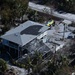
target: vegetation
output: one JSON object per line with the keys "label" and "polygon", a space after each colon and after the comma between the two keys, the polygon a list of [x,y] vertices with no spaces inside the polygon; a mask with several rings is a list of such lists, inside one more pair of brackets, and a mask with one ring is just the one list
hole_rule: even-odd
{"label": "vegetation", "polygon": [[27,16],[28,14],[28,19],[32,21],[39,22],[43,22],[44,21],[44,17],[39,14],[39,12],[28,8],[26,12]]}
{"label": "vegetation", "polygon": [[47,4],[48,2],[50,6],[50,4],[53,5],[54,5],[54,7],[58,10],[62,10],[66,12],[75,13],[75,0],[47,0]]}
{"label": "vegetation", "polygon": [[[62,56],[59,54],[57,53],[52,55],[54,56],[51,58],[50,59],[48,55],[46,59],[44,59],[41,53],[37,51],[34,52],[36,53],[32,56],[34,57],[32,57],[28,55],[27,58],[22,60],[23,61],[18,63],[17,61],[17,65],[18,64],[17,66],[19,65],[24,68],[28,70],[28,74],[31,75],[61,75],[59,74],[64,75],[70,75],[72,73],[72,69],[75,69],[69,66],[69,61],[67,57],[66,56]],[[31,68],[32,71],[30,71]]]}
{"label": "vegetation", "polygon": [[0,59],[0,72],[1,74],[0,75],[3,73],[7,70],[7,66],[6,62],[2,59]]}
{"label": "vegetation", "polygon": [[21,18],[22,17],[23,19],[23,16],[25,13],[28,6],[28,0],[0,0],[0,9],[1,13],[0,11],[1,19],[3,24],[9,24],[7,23],[13,24],[15,19],[17,18]]}
{"label": "vegetation", "polygon": [[[27,58],[20,63],[19,63],[15,61],[13,61],[13,64],[20,67],[27,69],[29,74],[32,75],[71,75],[71,70],[72,68],[75,69],[73,68],[75,67],[70,67],[68,57],[64,56],[66,57],[60,55],[56,53],[54,54],[52,58],[49,59],[49,58],[44,59],[41,53],[37,51],[35,51],[35,53],[33,57],[32,57],[29,55],[28,54]],[[6,25],[3,32],[7,31],[10,27],[9,28],[10,23],[12,25],[14,24],[14,20],[18,18],[20,19],[20,17],[22,22],[23,19],[23,15],[26,14],[28,15],[29,20],[42,22],[43,18],[43,17],[40,16],[39,13],[40,12],[34,11],[30,9],[27,10],[28,2],[28,0],[0,0],[0,11],[1,11],[0,13],[3,24],[5,24]],[[46,0],[48,1],[44,0],[43,1],[51,3],[56,6],[58,7],[54,7],[58,10],[63,10],[67,12],[70,12],[75,13],[75,0]],[[5,61],[2,59],[0,59],[0,73],[2,73],[6,71],[7,70],[7,66]],[[74,52],[75,47],[72,51],[71,49],[71,55],[69,55],[70,60],[71,59],[73,59],[75,58],[71,56],[75,56],[75,50]],[[30,69],[32,69],[32,71],[30,74]],[[74,47],[73,45],[72,49]]]}

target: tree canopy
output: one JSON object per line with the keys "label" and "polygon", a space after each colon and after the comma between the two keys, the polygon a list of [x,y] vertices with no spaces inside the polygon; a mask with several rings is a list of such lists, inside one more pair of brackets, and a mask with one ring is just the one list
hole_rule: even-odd
{"label": "tree canopy", "polygon": [[0,9],[1,13],[0,11],[1,18],[4,24],[5,23],[14,22],[12,21],[16,18],[18,18],[22,17],[25,13],[28,6],[28,0],[0,0]]}
{"label": "tree canopy", "polygon": [[66,12],[75,13],[75,0],[47,0],[47,2],[52,4],[53,5],[54,5],[57,10],[62,10]]}

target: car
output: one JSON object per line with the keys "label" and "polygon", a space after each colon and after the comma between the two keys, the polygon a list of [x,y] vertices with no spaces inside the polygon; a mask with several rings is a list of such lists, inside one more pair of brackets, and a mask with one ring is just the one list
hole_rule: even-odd
{"label": "car", "polygon": [[49,27],[55,23],[55,21],[53,20],[49,20],[47,24],[48,27],[49,25]]}

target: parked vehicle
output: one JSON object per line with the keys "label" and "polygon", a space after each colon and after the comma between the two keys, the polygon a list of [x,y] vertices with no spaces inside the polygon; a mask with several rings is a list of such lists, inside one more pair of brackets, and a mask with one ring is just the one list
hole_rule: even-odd
{"label": "parked vehicle", "polygon": [[47,24],[48,27],[49,25],[49,27],[55,23],[55,21],[53,20],[49,20]]}

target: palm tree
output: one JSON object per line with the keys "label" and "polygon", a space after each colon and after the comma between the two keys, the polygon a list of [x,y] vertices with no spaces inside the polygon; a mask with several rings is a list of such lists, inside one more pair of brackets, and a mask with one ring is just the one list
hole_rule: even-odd
{"label": "palm tree", "polygon": [[32,61],[29,55],[27,57],[26,65],[25,63],[26,67],[27,71],[28,69],[28,75],[30,73],[30,69],[33,65],[32,66]]}
{"label": "palm tree", "polygon": [[36,51],[35,50],[34,57],[32,59],[31,63],[32,73],[33,75],[37,74],[36,75],[39,73],[40,73],[42,67],[41,62],[42,64],[42,54],[40,52]]}

